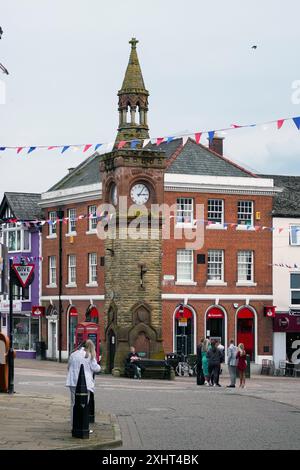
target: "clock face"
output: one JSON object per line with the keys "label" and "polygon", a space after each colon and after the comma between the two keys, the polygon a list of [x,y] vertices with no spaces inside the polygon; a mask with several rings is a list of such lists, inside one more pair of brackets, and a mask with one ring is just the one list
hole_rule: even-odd
{"label": "clock face", "polygon": [[141,205],[145,204],[148,200],[150,195],[148,187],[145,184],[141,183],[136,183],[131,189],[130,195],[132,200],[135,204]]}
{"label": "clock face", "polygon": [[118,195],[117,188],[116,184],[113,184],[111,187],[110,193],[111,199],[112,204],[116,206],[118,201]]}

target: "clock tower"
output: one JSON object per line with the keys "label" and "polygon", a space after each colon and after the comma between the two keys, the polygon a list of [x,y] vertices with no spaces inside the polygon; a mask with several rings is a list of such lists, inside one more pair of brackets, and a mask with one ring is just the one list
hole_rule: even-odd
{"label": "clock tower", "polygon": [[[164,359],[162,337],[161,267],[162,249],[162,218],[156,207],[164,202],[164,185],[165,153],[143,147],[143,140],[149,138],[147,119],[149,93],[145,88],[144,82],[136,50],[137,39],[130,40],[131,50],[129,61],[122,87],[118,93],[119,99],[119,127],[113,152],[102,155],[100,166],[103,204],[111,204],[113,215],[106,228],[105,247],[105,339],[103,347],[102,361],[106,372],[112,372],[115,376],[123,373],[125,359],[131,346],[148,358]],[[118,145],[122,140],[122,148]]]}

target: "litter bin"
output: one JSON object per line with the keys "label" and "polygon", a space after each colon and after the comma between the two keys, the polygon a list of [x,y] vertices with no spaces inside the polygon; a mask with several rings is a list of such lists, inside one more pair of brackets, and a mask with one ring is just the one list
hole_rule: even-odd
{"label": "litter bin", "polygon": [[46,358],[46,345],[44,341],[38,341],[40,342],[36,342],[36,359],[39,360],[45,360]]}

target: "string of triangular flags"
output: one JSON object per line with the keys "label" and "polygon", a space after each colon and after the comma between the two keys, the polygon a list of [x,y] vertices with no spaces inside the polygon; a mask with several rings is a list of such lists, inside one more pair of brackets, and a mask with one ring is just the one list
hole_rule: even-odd
{"label": "string of triangular flags", "polygon": [[[16,262],[22,262],[26,261],[29,263],[31,262],[42,261],[45,259],[44,258],[40,256],[26,256],[22,255],[24,256],[13,256],[9,258]],[[295,263],[291,264],[283,263],[268,263],[269,266],[273,266],[282,268],[293,269],[300,269],[300,264]]]}
{"label": "string of triangular flags", "polygon": [[[141,143],[144,148],[150,143],[158,146],[164,142],[168,143],[176,139],[182,139],[183,145],[189,138],[193,138],[199,145],[202,136],[207,135],[210,142],[212,141],[216,133],[245,128],[251,128],[259,126],[265,126],[269,124],[276,124],[277,129],[280,130],[286,121],[292,121],[298,130],[300,130],[300,116],[280,119],[251,124],[242,125],[238,124],[231,124],[231,127],[207,131],[198,131],[186,133],[178,135],[150,138],[141,140],[137,139],[129,140],[123,140],[117,143],[117,148],[119,149],[123,148],[126,144],[130,143],[130,148],[134,149]],[[0,146],[0,152],[3,152],[7,150],[16,150],[17,154],[19,154],[25,150],[27,155],[37,150],[52,150],[56,149],[60,151],[61,155],[70,149],[75,150],[83,150],[83,154],[89,150],[97,151],[101,147],[107,151],[111,150],[114,145],[114,142],[101,142],[103,143],[89,144],[40,145],[22,146],[23,145],[13,146]]]}
{"label": "string of triangular flags", "polygon": [[[28,228],[43,226],[47,223],[50,226],[54,226],[61,222],[66,225],[70,221],[75,222],[86,219],[93,220],[98,222],[105,221],[110,221],[114,216],[114,214],[110,214],[106,211],[104,211],[98,215],[92,213],[88,215],[84,214],[71,218],[67,217],[52,219],[46,219],[24,220],[13,217],[0,219],[0,225],[7,224],[15,224],[20,227],[23,225]],[[296,232],[300,232],[300,226],[295,225],[287,227],[272,227],[260,225],[253,225],[245,223],[244,224],[240,224],[233,222],[216,223],[206,219],[195,219],[192,225],[195,227],[198,223],[203,224],[208,227],[222,229],[226,230],[230,228],[237,230],[244,230],[258,232],[264,231],[277,232],[280,234],[285,231],[296,234]],[[175,216],[171,214],[170,219],[175,218]],[[184,223],[189,223],[189,220],[185,220]]]}

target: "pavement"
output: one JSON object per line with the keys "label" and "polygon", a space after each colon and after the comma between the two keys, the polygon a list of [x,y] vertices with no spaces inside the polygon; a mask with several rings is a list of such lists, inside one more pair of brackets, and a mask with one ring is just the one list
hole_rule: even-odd
{"label": "pavement", "polygon": [[[0,450],[81,450],[100,449],[122,445],[120,430],[115,415],[101,411],[96,412],[95,422],[89,426],[93,431],[88,439],[72,438],[70,424],[70,401],[68,397],[47,392],[46,394],[36,393],[15,393],[11,395],[0,393]],[[36,361],[20,361],[16,360],[16,372],[23,370],[31,375],[36,371],[39,377],[49,374],[49,370],[61,372],[66,369],[66,365],[54,363],[43,363]],[[58,372],[57,377],[63,377]]]}
{"label": "pavement", "polygon": [[[176,377],[175,381],[155,380],[135,380],[99,374],[96,379],[95,405],[98,412],[95,432],[88,441],[72,438],[69,427],[69,394],[65,385],[66,365],[48,361],[22,360],[17,359],[15,365],[15,388],[17,392],[14,396],[0,395],[0,449],[51,449],[98,448],[127,450],[132,449],[184,449],[188,450],[201,449],[300,449],[300,378],[263,376],[252,374],[251,379],[246,380],[246,389],[228,389],[229,378],[226,365],[220,380],[221,388],[197,386],[195,377]],[[4,422],[8,423],[6,427],[1,426]]]}

